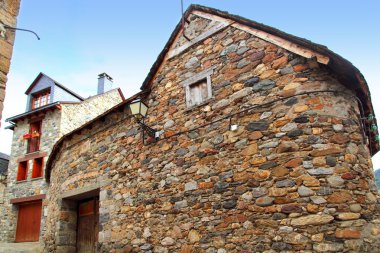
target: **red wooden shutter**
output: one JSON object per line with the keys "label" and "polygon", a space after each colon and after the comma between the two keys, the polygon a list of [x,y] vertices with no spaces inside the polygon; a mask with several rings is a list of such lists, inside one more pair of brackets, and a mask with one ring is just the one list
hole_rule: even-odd
{"label": "red wooden shutter", "polygon": [[33,160],[32,179],[33,178],[37,178],[42,177],[43,173],[43,158],[41,157],[39,158],[37,158]]}
{"label": "red wooden shutter", "polygon": [[22,161],[24,162],[20,162],[18,167],[17,180],[18,181],[26,180],[27,178],[28,162],[29,161]]}

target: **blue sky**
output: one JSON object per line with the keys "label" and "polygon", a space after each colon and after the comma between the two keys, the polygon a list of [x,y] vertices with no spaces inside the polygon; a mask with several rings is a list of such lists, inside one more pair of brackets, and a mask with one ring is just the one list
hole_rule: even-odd
{"label": "blue sky", "polygon": [[[63,1],[37,0],[30,1],[24,0],[21,4],[17,27],[31,29],[38,33],[41,38],[39,42],[31,33],[17,32],[11,68],[8,78],[7,91],[3,119],[21,113],[25,110],[26,97],[24,92],[39,72],[43,72],[85,97],[96,94],[97,74],[105,72],[114,78],[114,83],[122,89],[127,98],[138,91],[150,68],[181,17],[180,0],[141,1],[103,0],[67,0]],[[184,0],[185,9],[192,3],[213,7],[269,25],[294,35],[306,38],[314,42],[323,44],[350,61],[363,73],[370,87],[375,110],[380,116],[380,77],[378,73],[380,54],[378,47],[380,39],[380,1],[329,1],[325,0],[311,1],[292,0],[288,1],[212,0],[204,0],[194,1]],[[0,134],[0,152],[10,153],[12,131],[2,129],[6,124],[2,123]],[[380,154],[374,158],[375,168],[380,168]]]}

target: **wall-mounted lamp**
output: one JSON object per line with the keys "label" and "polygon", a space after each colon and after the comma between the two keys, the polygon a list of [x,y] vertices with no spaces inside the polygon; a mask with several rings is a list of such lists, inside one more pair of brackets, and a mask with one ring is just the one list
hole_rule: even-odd
{"label": "wall-mounted lamp", "polygon": [[135,100],[130,103],[129,106],[131,113],[136,119],[139,124],[142,128],[143,129],[142,134],[143,142],[145,145],[144,138],[144,132],[146,132],[151,139],[156,140],[159,138],[159,132],[158,132],[144,123],[144,119],[146,116],[148,108],[147,105],[140,100]]}

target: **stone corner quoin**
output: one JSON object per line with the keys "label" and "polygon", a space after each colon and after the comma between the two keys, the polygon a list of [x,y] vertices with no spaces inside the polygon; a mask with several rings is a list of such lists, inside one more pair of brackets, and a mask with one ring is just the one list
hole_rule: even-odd
{"label": "stone corner quoin", "polygon": [[[368,115],[361,115],[354,93],[342,80],[341,76],[313,57],[302,56],[260,37],[260,33],[232,25],[218,25],[221,19],[199,11],[189,15],[186,33],[193,39],[211,30],[206,37],[192,45],[179,34],[172,44],[172,54],[164,59],[150,83],[150,91],[143,99],[150,108],[145,123],[161,133],[160,140],[144,146],[139,125],[130,117],[125,117],[128,111],[126,106],[110,112],[101,119],[94,121],[91,126],[62,141],[51,161],[49,182],[46,227],[44,239],[46,252],[69,250],[75,248],[76,224],[76,209],[72,207],[72,201],[60,197],[79,189],[99,188],[99,228],[97,248],[102,252],[172,252],[277,252],[284,251],[297,252],[301,250],[317,252],[373,252],[379,249],[380,220],[378,214],[377,191],[374,180],[368,143],[363,139],[361,118]],[[187,108],[186,90],[180,83],[211,67],[212,71],[204,85],[211,85],[212,98],[199,105]],[[229,130],[230,123],[238,126],[233,132]]]}

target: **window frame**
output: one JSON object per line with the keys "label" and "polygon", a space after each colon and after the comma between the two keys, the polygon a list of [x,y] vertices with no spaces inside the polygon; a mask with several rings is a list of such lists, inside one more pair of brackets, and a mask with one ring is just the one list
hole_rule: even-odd
{"label": "window frame", "polygon": [[[31,105],[31,110],[33,110],[40,107],[44,106],[50,103],[50,96],[51,92],[50,88],[39,92],[32,94]],[[44,101],[44,103],[41,102]],[[37,101],[37,106],[36,104]]]}
{"label": "window frame", "polygon": [[[18,168],[17,172],[16,181],[19,182],[26,181],[28,178],[28,170],[29,164],[27,159],[26,161],[22,161],[18,163]],[[22,173],[25,176],[21,178]],[[21,172],[21,170],[22,169],[25,171]],[[26,166],[21,166],[24,165]]]}
{"label": "window frame", "polygon": [[[211,76],[216,66],[213,66],[209,68],[200,72],[200,73],[196,74],[190,78],[189,78],[185,80],[180,83],[184,88],[185,89],[185,93],[186,105],[187,109],[190,109],[195,107],[200,106],[205,103],[213,97],[212,92],[211,80]],[[203,81],[204,80],[206,80],[207,90],[207,97],[199,103],[194,104],[192,101],[191,96],[191,86],[194,86]]]}
{"label": "window frame", "polygon": [[[31,179],[35,179],[42,178],[43,176],[44,159],[43,157],[39,157],[34,159],[33,160],[32,170]],[[36,169],[39,169],[39,173],[38,174],[36,173]],[[36,165],[39,160],[41,161],[39,165],[37,165]],[[36,167],[38,166],[38,168]],[[35,175],[37,174],[37,176]]]}
{"label": "window frame", "polygon": [[29,131],[29,133],[33,136],[34,128],[34,126],[38,125],[36,128],[40,131],[38,132],[39,136],[38,137],[31,137],[33,138],[28,139],[27,148],[27,153],[31,153],[40,151],[40,143],[42,132],[42,120],[40,120],[36,121],[30,122]]}

